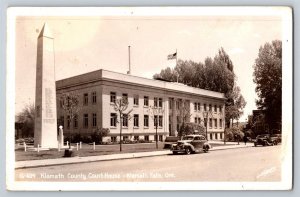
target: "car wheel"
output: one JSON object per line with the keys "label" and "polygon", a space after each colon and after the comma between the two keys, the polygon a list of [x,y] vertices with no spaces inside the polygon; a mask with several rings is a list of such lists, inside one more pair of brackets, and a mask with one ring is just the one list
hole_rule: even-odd
{"label": "car wheel", "polygon": [[206,145],[203,150],[205,154],[206,153],[210,150],[209,149]]}
{"label": "car wheel", "polygon": [[257,145],[257,143],[254,143],[255,148]]}
{"label": "car wheel", "polygon": [[188,156],[191,152],[191,149],[188,147],[186,149],[185,147],[185,152]]}
{"label": "car wheel", "polygon": [[173,154],[176,155],[179,153],[174,151],[173,150]]}

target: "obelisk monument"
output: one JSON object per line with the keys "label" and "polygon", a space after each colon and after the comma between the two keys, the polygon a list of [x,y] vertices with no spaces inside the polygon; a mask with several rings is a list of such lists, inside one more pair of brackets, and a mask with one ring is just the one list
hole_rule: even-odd
{"label": "obelisk monument", "polygon": [[36,76],[36,85],[35,114],[34,146],[37,147],[38,145],[42,148],[58,148],[57,135],[57,121],[56,98],[55,73],[54,44],[54,40],[51,32],[46,22],[45,23],[38,37],[37,46],[37,53]]}

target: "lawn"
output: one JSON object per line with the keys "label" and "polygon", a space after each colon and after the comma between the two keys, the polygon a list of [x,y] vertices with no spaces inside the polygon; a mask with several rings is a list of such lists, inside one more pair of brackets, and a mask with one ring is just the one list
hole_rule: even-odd
{"label": "lawn", "polygon": [[[96,145],[96,147],[94,151],[93,149],[93,145],[86,144],[82,144],[82,149],[76,150],[76,144],[72,144],[74,153],[74,155],[81,157],[92,156],[102,155],[119,154],[125,153],[146,152],[161,150],[165,150],[163,149],[164,143],[159,141],[158,145],[158,149],[156,149],[156,145],[155,142],[153,143],[148,143],[126,144],[122,144],[122,152],[120,152],[120,148],[119,144],[109,145]],[[53,149],[41,151],[40,152],[34,151],[30,151],[24,152],[24,147],[20,146],[15,148],[15,161],[35,160],[50,159],[63,158],[64,154],[64,150],[58,151],[57,149]],[[212,147],[231,145],[229,144],[211,143]]]}
{"label": "lawn", "polygon": [[[150,143],[128,144],[122,144],[122,152],[120,152],[120,146],[119,144],[109,145],[96,145],[96,147],[94,151],[93,149],[93,145],[86,144],[82,144],[82,149],[76,150],[76,145],[72,144],[72,146],[74,146],[73,150],[75,155],[81,157],[91,156],[104,155],[128,153],[143,152],[162,150],[163,150],[163,143],[159,141],[158,145],[158,149],[156,149],[156,143]],[[18,161],[31,160],[52,159],[59,158],[63,158],[64,152],[64,150],[58,151],[57,149],[53,149],[41,151],[40,152],[34,151],[29,151],[25,152],[23,147],[20,147],[15,149],[15,160]]]}

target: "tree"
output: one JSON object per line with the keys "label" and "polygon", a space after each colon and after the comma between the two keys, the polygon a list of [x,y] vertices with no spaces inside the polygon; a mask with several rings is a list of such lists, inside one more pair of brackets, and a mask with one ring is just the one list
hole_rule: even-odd
{"label": "tree", "polygon": [[[129,102],[128,104],[128,99],[127,97],[123,97],[116,100],[114,104],[114,109],[119,115],[119,121],[116,122],[120,123],[120,153],[122,150],[122,132],[123,122],[126,121],[128,122],[131,118],[130,114],[132,111],[132,109],[130,110],[126,113],[125,112],[128,108]],[[116,118],[117,120],[117,117]]]}
{"label": "tree", "polygon": [[190,112],[190,108],[189,101],[185,101],[179,100],[177,102],[178,106],[176,108],[179,115],[180,120],[179,120],[181,124],[179,128],[178,135],[179,137],[183,136],[185,131],[184,132],[186,122],[190,122],[190,118],[192,114]]}
{"label": "tree", "polygon": [[102,141],[103,137],[107,136],[109,134],[110,130],[107,128],[103,128],[97,127],[96,129],[91,136],[91,137],[94,143],[95,142],[96,144],[100,144]]}
{"label": "tree", "polygon": [[[62,107],[64,111],[67,115],[68,120],[70,125],[70,129],[71,129],[72,123],[74,119],[78,114],[81,109],[81,108],[79,105],[79,95],[74,93],[66,93],[61,95],[60,100]],[[71,141],[70,140],[69,146],[69,150],[71,147]],[[70,139],[71,140],[71,136]]]}
{"label": "tree", "polygon": [[260,47],[257,59],[256,58],[254,66],[253,80],[256,85],[256,92],[258,96],[258,100],[256,100],[256,104],[258,108],[265,111],[265,117],[266,121],[269,125],[270,129],[281,129],[282,100],[282,42],[278,40],[275,40],[270,43],[266,43]]}
{"label": "tree", "polygon": [[176,82],[178,76],[178,82],[194,87],[224,93],[226,98],[225,107],[226,126],[230,126],[230,121],[239,119],[243,112],[243,108],[245,107],[246,103],[240,91],[240,88],[236,84],[236,77],[233,70],[234,66],[229,56],[222,47],[221,49],[218,50],[218,54],[213,58],[207,57],[203,63],[199,62],[199,63],[191,61],[184,61],[179,59],[175,68],[173,69],[169,68],[169,67],[163,70],[158,74],[153,75],[154,79],[164,79],[168,81]]}
{"label": "tree", "polygon": [[159,123],[159,117],[160,115],[163,116],[164,110],[164,109],[156,107],[150,106],[150,110],[151,116],[154,121],[154,124],[156,131],[155,139],[156,143],[156,149],[158,149],[158,133],[157,131]]}
{"label": "tree", "polygon": [[233,120],[239,120],[240,116],[243,114],[243,110],[246,105],[246,102],[240,92],[240,88],[238,86],[234,86],[233,91],[229,93],[228,92],[227,99],[225,109],[225,115],[227,126],[227,127],[231,127],[233,122]]}
{"label": "tree", "polygon": [[35,115],[35,107],[33,103],[29,104],[27,104],[17,116],[17,122],[21,124],[21,129],[20,127],[21,132],[21,136],[24,137],[30,137],[34,136]]}
{"label": "tree", "polygon": [[181,125],[180,131],[180,135],[178,136],[184,136],[192,134],[198,134],[205,135],[205,128],[202,124],[198,124],[190,122],[188,123],[187,123],[183,125]]}

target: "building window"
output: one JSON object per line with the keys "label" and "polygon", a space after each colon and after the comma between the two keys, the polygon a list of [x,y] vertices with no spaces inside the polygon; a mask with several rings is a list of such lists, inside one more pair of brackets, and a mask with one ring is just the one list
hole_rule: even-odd
{"label": "building window", "polygon": [[67,129],[70,129],[70,122],[71,124],[70,120],[71,122],[70,117],[68,114],[67,119]]}
{"label": "building window", "polygon": [[222,120],[221,118],[219,121],[219,128],[222,128],[223,125]]}
{"label": "building window", "polygon": [[158,121],[159,127],[161,127],[163,126],[163,116],[159,116],[159,123]]}
{"label": "building window", "polygon": [[116,101],[116,92],[110,92],[110,101],[111,103],[115,103]]}
{"label": "building window", "polygon": [[161,97],[160,99],[159,97],[158,106],[162,108],[162,103],[163,101]]}
{"label": "building window", "polygon": [[213,105],[209,104],[209,111],[212,111],[212,106]]}
{"label": "building window", "polygon": [[222,112],[222,106],[219,106],[219,112],[223,113]]}
{"label": "building window", "polygon": [[158,107],[158,98],[156,97],[154,97],[154,107]]}
{"label": "building window", "polygon": [[172,105],[173,105],[172,99],[169,99],[169,109],[172,109]]}
{"label": "building window", "polygon": [[117,137],[113,136],[115,137],[111,137],[111,142],[116,142],[117,141]]}
{"label": "building window", "polygon": [[110,124],[110,126],[115,127],[116,127],[117,120],[117,116],[116,113],[111,113]]}
{"label": "building window", "polygon": [[178,111],[180,107],[179,104],[180,104],[178,100],[176,102],[176,108]]}
{"label": "building window", "polygon": [[218,137],[217,133],[215,133],[215,134],[215,138],[217,141]]}
{"label": "building window", "polygon": [[84,96],[84,105],[88,105],[88,93],[85,93]]}
{"label": "building window", "polygon": [[123,141],[128,140],[130,138],[127,136],[123,136]]}
{"label": "building window", "polygon": [[209,121],[209,127],[212,128],[212,118],[210,118]]}
{"label": "building window", "polygon": [[96,92],[92,92],[92,104],[96,104],[97,103],[97,99]]}
{"label": "building window", "polygon": [[213,134],[211,132],[210,134],[210,140],[214,139],[213,138]]}
{"label": "building window", "polygon": [[137,106],[139,105],[139,96],[138,95],[134,95],[134,105]]}
{"label": "building window", "polygon": [[97,126],[97,114],[95,113],[92,114],[92,118],[93,122],[92,120],[92,126],[95,127]]}
{"label": "building window", "polygon": [[196,116],[195,119],[195,123],[197,123],[198,118]]}
{"label": "building window", "polygon": [[123,93],[122,95],[122,99],[124,99],[127,103],[128,101],[128,94],[127,93]]}
{"label": "building window", "polygon": [[194,103],[194,110],[197,111],[197,109],[198,103]]}
{"label": "building window", "polygon": [[148,115],[144,115],[144,127],[149,127],[149,116]]}
{"label": "building window", "polygon": [[220,133],[220,139],[223,139],[223,133]]}
{"label": "building window", "polygon": [[144,96],[144,106],[149,106],[149,97],[148,96]]}
{"label": "building window", "polygon": [[215,119],[214,122],[215,126],[214,124],[215,128],[217,128],[217,119]]}
{"label": "building window", "polygon": [[154,117],[154,127],[158,126],[158,116],[156,114]]}
{"label": "building window", "polygon": [[202,110],[200,108],[201,106],[199,102],[197,106],[198,106],[198,111]]}
{"label": "building window", "polygon": [[128,127],[128,115],[127,114],[123,114],[123,127]]}
{"label": "building window", "polygon": [[198,124],[202,123],[201,122],[201,118],[199,116],[198,120]]}
{"label": "building window", "polygon": [[204,104],[204,111],[207,111],[207,106],[208,105]]}
{"label": "building window", "polygon": [[134,127],[139,127],[139,115],[138,114],[134,114]]}
{"label": "building window", "polygon": [[217,105],[214,105],[214,112],[217,112]]}
{"label": "building window", "polygon": [[159,135],[159,141],[161,141],[162,143],[163,139],[163,135]]}
{"label": "building window", "polygon": [[138,141],[139,140],[139,136],[134,136],[134,141]]}
{"label": "building window", "polygon": [[78,115],[75,115],[74,118],[74,128],[78,128]]}
{"label": "building window", "polygon": [[206,128],[207,126],[207,118],[204,118],[205,126]]}
{"label": "building window", "polygon": [[149,141],[149,136],[147,135],[148,136],[144,136],[144,140],[147,141]]}
{"label": "building window", "polygon": [[88,114],[84,114],[83,119],[83,124],[84,128],[88,128]]}

